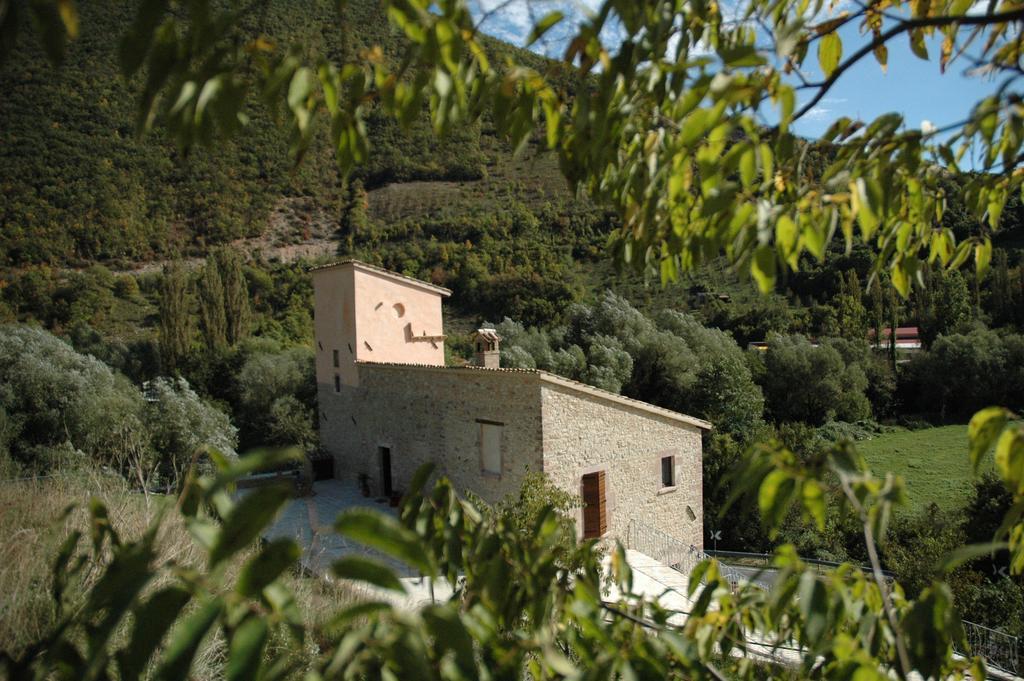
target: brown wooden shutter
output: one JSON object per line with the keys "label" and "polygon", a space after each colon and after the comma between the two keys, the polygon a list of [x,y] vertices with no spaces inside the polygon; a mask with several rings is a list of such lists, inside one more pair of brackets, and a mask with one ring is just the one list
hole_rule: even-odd
{"label": "brown wooden shutter", "polygon": [[606,491],[605,471],[600,471],[582,476],[582,493],[584,506],[583,511],[584,538],[599,538],[607,532]]}

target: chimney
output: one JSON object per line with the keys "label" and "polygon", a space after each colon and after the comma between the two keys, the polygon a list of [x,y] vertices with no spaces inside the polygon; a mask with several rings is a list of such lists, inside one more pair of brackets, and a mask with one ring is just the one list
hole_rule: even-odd
{"label": "chimney", "polygon": [[475,351],[473,363],[474,366],[489,368],[500,368],[500,350],[499,346],[501,338],[496,332],[496,330],[491,328],[482,328],[473,333],[471,337],[474,343]]}

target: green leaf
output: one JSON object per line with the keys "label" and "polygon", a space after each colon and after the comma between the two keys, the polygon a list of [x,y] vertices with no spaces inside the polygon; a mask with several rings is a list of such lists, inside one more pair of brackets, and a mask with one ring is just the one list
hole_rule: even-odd
{"label": "green leaf", "polygon": [[774,535],[785,516],[795,488],[795,481],[784,470],[774,469],[765,477],[760,486],[758,496],[758,504],[763,519],[771,534]]}
{"label": "green leaf", "polygon": [[998,407],[989,407],[974,414],[968,425],[969,457],[974,473],[977,473],[982,458],[991,448],[1009,420],[1009,414],[1005,409]]}
{"label": "green leaf", "polygon": [[888,52],[887,47],[884,45],[879,45],[874,48],[873,53],[884,74],[887,70],[887,64]]}
{"label": "green leaf", "polygon": [[740,156],[739,162],[739,166],[741,181],[744,187],[748,188],[752,186],[756,179],[756,157],[753,146],[745,145],[744,149]]}
{"label": "green leaf", "polygon": [[763,294],[770,293],[774,286],[776,269],[776,261],[774,249],[767,245],[762,245],[757,248],[751,262],[751,273],[757,283],[760,290]]}
{"label": "green leaf", "polygon": [[198,609],[176,627],[155,677],[160,681],[181,681],[187,678],[195,655],[203,639],[219,616],[222,606],[220,599],[211,599],[202,604]]}
{"label": "green leaf", "polygon": [[249,560],[242,570],[237,583],[236,590],[243,595],[250,597],[258,596],[266,586],[272,582],[286,570],[297,562],[301,555],[301,550],[294,540],[286,538],[280,538],[271,542],[264,547],[257,556]]}
{"label": "green leaf", "polygon": [[312,90],[315,78],[312,70],[307,67],[297,69],[291,80],[287,97],[288,106],[293,110],[303,108],[306,100],[309,96]]}
{"label": "green leaf", "polygon": [[992,256],[992,244],[990,239],[986,237],[981,243],[975,245],[974,253],[976,270],[978,279],[983,279],[989,268]]}
{"label": "green leaf", "polygon": [[291,496],[290,490],[283,485],[275,485],[253,490],[245,495],[234,507],[224,521],[210,551],[209,564],[211,568],[233,555],[253,542],[270,523],[281,507]]}
{"label": "green leaf", "polygon": [[928,56],[927,47],[925,43],[925,35],[923,30],[919,29],[910,31],[909,36],[910,46],[913,53],[919,58],[926,61],[928,60]]}
{"label": "green leaf", "polygon": [[801,577],[800,581],[798,601],[800,611],[804,621],[803,633],[805,642],[813,648],[820,643],[828,628],[829,614],[829,608],[827,591],[824,585],[813,572],[805,572]]}
{"label": "green leaf", "polygon": [[117,660],[122,678],[128,681],[139,678],[153,654],[176,619],[191,597],[188,591],[178,586],[171,586],[158,591],[143,604],[134,609],[134,626],[129,644],[117,654]]}
{"label": "green leaf", "polygon": [[226,681],[243,681],[256,678],[262,661],[262,654],[268,635],[268,627],[266,619],[257,615],[246,618],[232,634],[229,647],[229,655],[225,671]]}
{"label": "green leaf", "polygon": [[829,33],[821,37],[818,48],[818,57],[821,68],[826,78],[832,75],[838,66],[842,56],[842,43],[838,33]]}
{"label": "green leaf", "polygon": [[207,491],[208,496],[234,482],[240,478],[255,472],[270,470],[291,463],[302,460],[303,455],[302,450],[296,447],[274,447],[272,448],[261,448],[248,451],[237,459],[231,462],[229,467],[219,472],[213,483]]}
{"label": "green leaf", "polygon": [[427,607],[422,612],[422,616],[434,638],[435,644],[443,650],[451,650],[454,654],[454,660],[464,678],[474,678],[477,671],[473,640],[453,606],[446,607]]}
{"label": "green leaf", "polygon": [[797,249],[798,241],[798,229],[796,224],[790,216],[785,214],[780,216],[776,223],[775,232],[776,242],[779,246],[783,256],[792,268],[796,268],[798,260],[798,253]]}
{"label": "green leaf", "polygon": [[434,576],[431,564],[417,536],[398,522],[394,517],[368,509],[353,509],[339,516],[335,523],[335,529],[338,533],[354,539],[366,545],[379,550],[416,568],[424,575]]}
{"label": "green leaf", "polygon": [[333,615],[326,626],[326,630],[336,630],[345,626],[353,620],[371,616],[379,613],[392,611],[394,609],[391,604],[383,601],[369,601],[351,606]]}
{"label": "green leaf", "polygon": [[365,582],[381,588],[392,590],[401,593],[406,593],[406,589],[390,568],[381,562],[360,556],[352,555],[340,558],[332,564],[332,573],[341,578]]}
{"label": "green leaf", "polygon": [[1003,479],[1016,495],[1024,494],[1024,428],[1012,427],[1004,430],[996,445],[995,459],[996,467]]}
{"label": "green leaf", "polygon": [[998,551],[1004,550],[1008,548],[1008,543],[1000,541],[980,544],[972,544],[960,547],[947,555],[940,564],[940,570],[944,573],[948,573],[954,570],[961,565],[976,558],[993,554]]}
{"label": "green leaf", "polygon": [[803,481],[802,486],[802,499],[804,507],[820,531],[824,531],[826,516],[826,509],[824,492],[819,482],[813,479],[808,479]]}
{"label": "green leaf", "polygon": [[555,10],[549,13],[543,17],[535,24],[528,37],[525,46],[528,47],[532,45],[551,29],[555,25],[564,19],[564,14],[560,11]]}

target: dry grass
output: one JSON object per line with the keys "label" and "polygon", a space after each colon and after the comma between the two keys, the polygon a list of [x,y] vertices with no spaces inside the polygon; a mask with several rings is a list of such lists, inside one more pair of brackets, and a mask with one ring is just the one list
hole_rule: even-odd
{"label": "dry grass", "polygon": [[[173,502],[166,497],[148,496],[135,492],[119,477],[93,472],[73,472],[38,480],[0,483],[0,595],[0,649],[17,657],[31,642],[41,639],[54,626],[56,616],[51,593],[53,560],[62,542],[76,528],[84,533],[79,551],[90,552],[88,533],[88,501],[95,497],[107,505],[112,524],[123,540],[136,539],[149,527],[161,506]],[[287,579],[306,622],[313,625],[320,624],[353,597],[349,592],[320,580],[293,575]],[[168,512],[158,537],[157,567],[173,562],[179,565],[201,567],[206,563],[205,553],[194,541],[177,515]],[[223,638],[219,634],[210,638],[197,657],[193,672],[193,679],[220,678],[225,651]],[[99,566],[91,563],[80,580],[69,588],[68,602],[72,609],[84,603],[89,589],[100,576]],[[232,576],[256,550],[255,546],[235,557],[225,584],[232,584]],[[154,590],[171,578],[165,571],[147,587]],[[310,642],[302,657],[310,661],[317,653],[314,642]],[[270,644],[279,650],[285,647],[282,640]],[[65,509],[72,504],[77,508],[65,516]],[[124,642],[126,633],[122,630],[117,639]]]}

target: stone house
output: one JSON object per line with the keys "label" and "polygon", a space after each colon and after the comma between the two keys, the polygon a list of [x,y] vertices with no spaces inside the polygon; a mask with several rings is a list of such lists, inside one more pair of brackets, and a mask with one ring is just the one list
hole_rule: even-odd
{"label": "stone house", "polygon": [[374,493],[386,496],[402,490],[419,466],[429,460],[461,490],[469,490],[491,503],[517,490],[528,471],[542,471],[557,486],[584,498],[576,523],[585,537],[624,536],[632,518],[702,549],[701,431],[711,428],[707,422],[538,370],[500,368],[499,336],[491,329],[481,329],[474,337],[477,355],[473,366],[445,366],[442,301],[451,291],[353,260],[314,268],[316,369],[322,447],[334,458],[336,477],[354,480],[360,475],[369,476]]}

